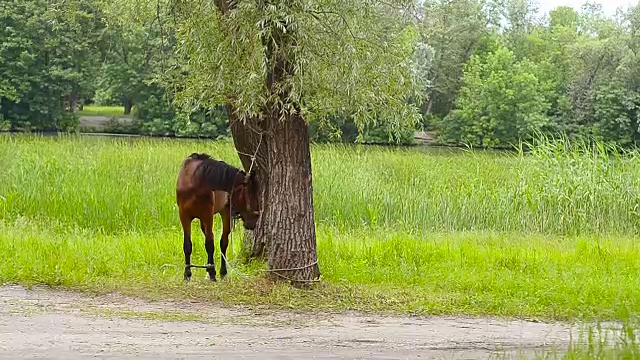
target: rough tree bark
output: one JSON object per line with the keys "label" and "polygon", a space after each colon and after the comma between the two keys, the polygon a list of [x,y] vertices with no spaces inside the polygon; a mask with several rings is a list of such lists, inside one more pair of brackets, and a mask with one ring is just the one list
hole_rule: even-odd
{"label": "rough tree bark", "polygon": [[[252,164],[252,156],[255,155],[256,159],[252,171],[256,171],[260,186],[257,193],[260,193],[260,207],[263,208],[264,200],[264,191],[267,187],[268,173],[264,170],[268,168],[266,150],[266,146],[262,146],[262,142],[260,138],[260,128],[257,119],[248,119],[243,122],[233,115],[233,110],[227,105],[227,111],[231,130],[235,146],[245,171],[249,171]],[[259,230],[262,229],[261,221],[263,217],[261,217],[255,230],[244,230],[244,245],[246,260],[254,259],[264,259],[265,249],[264,237]]]}
{"label": "rough tree bark", "polygon": [[[253,242],[244,244],[252,247],[251,257],[261,257],[266,254],[269,269],[301,269],[288,271],[279,271],[272,273],[276,280],[311,280],[319,277],[319,269],[317,264],[315,226],[313,206],[312,176],[309,138],[307,125],[303,118],[297,115],[292,115],[283,122],[276,116],[270,116],[258,125],[257,121],[250,119],[244,124],[230,116],[232,134],[244,168],[248,170],[251,165],[251,157],[244,154],[254,154],[258,150],[254,167],[262,186],[261,206],[264,211],[256,228],[250,236]],[[260,141],[260,131],[264,131]]]}
{"label": "rough tree bark", "polygon": [[307,125],[303,118],[295,114],[284,121],[272,116],[269,120],[273,126],[272,132],[268,138],[267,147],[269,163],[268,174],[268,186],[265,190],[262,230],[267,249],[268,269],[294,269],[286,271],[276,271],[271,274],[281,280],[298,280],[305,281],[317,279],[320,274],[317,262],[315,225],[314,218],[311,163],[309,138]]}

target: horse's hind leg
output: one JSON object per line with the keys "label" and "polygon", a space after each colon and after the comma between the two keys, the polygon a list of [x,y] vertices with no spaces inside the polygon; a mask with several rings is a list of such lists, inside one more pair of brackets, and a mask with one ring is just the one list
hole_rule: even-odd
{"label": "horse's hind leg", "polygon": [[205,236],[205,247],[207,254],[208,259],[207,262],[207,268],[208,278],[212,281],[216,281],[216,273],[214,259],[214,245],[213,222],[213,213],[208,214],[200,219],[201,227],[202,231]]}
{"label": "horse's hind leg", "polygon": [[192,272],[190,266],[191,264],[190,259],[192,251],[191,230],[191,223],[193,219],[185,214],[181,213],[180,216],[181,226],[182,224],[184,238],[183,243],[183,249],[185,258],[185,262],[184,279],[188,281],[192,277]]}
{"label": "horse's hind leg", "polygon": [[228,204],[220,214],[222,222],[222,234],[220,239],[221,261],[220,275],[223,279],[227,274],[226,259],[226,252],[228,247],[229,241],[229,235],[231,231],[231,218],[229,213],[229,209]]}

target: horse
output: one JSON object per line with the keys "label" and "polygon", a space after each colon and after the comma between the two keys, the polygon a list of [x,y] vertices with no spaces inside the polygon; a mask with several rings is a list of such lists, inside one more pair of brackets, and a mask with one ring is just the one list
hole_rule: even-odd
{"label": "horse", "polygon": [[214,245],[213,218],[215,214],[220,214],[222,221],[222,234],[220,239],[221,261],[220,275],[222,279],[227,275],[226,260],[226,252],[228,245],[228,237],[231,231],[231,218],[241,218],[245,229],[254,230],[260,214],[255,172],[247,173],[222,161],[213,159],[207,154],[193,153],[183,161],[178,176],[176,188],[176,199],[179,210],[179,216],[183,231],[184,239],[183,246],[185,261],[184,280],[189,281],[192,275],[191,268],[200,266],[191,265],[192,244],[191,239],[191,224],[194,219],[199,219],[201,229],[205,237],[205,246],[208,259],[206,267],[207,277],[212,281],[216,281],[216,273],[214,261]]}

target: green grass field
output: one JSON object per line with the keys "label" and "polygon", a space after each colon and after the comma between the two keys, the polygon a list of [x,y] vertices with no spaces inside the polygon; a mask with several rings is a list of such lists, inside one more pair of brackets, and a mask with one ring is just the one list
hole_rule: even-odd
{"label": "green grass field", "polygon": [[106,116],[110,117],[117,116],[124,116],[124,107],[120,106],[84,106],[83,110],[77,112],[77,116]]}
{"label": "green grass field", "polygon": [[[248,277],[232,272],[226,282],[206,283],[203,271],[196,271],[190,285],[182,282],[182,238],[174,197],[175,181],[181,161],[192,152],[205,152],[239,166],[231,143],[182,140],[115,139],[71,137],[1,136],[0,147],[0,283],[47,284],[101,292],[115,290],[148,298],[194,298],[220,301],[226,304],[265,304],[280,308],[327,310],[393,311],[416,314],[500,315],[544,319],[625,319],[640,312],[640,248],[637,243],[640,226],[640,158],[639,154],[611,155],[604,149],[566,148],[566,144],[540,146],[531,154],[409,149],[324,145],[313,147],[314,190],[320,264],[324,282],[314,291],[303,291],[280,285],[269,285],[260,277],[261,264],[243,265],[239,262],[242,239],[241,224],[235,225],[229,257],[234,268]],[[205,262],[204,242],[194,221],[194,263]],[[216,243],[216,262],[219,267],[219,251]]]}

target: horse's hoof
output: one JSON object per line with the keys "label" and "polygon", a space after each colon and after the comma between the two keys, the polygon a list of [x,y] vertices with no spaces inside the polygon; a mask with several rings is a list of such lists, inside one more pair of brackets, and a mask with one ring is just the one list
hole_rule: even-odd
{"label": "horse's hoof", "polygon": [[212,281],[212,282],[216,282],[216,276],[215,274],[211,274],[207,272],[206,279]]}

